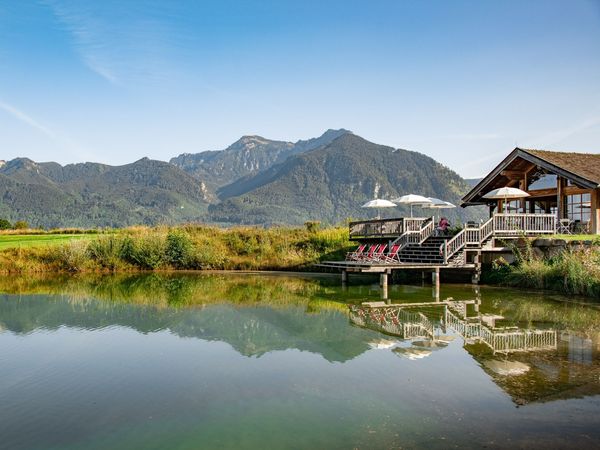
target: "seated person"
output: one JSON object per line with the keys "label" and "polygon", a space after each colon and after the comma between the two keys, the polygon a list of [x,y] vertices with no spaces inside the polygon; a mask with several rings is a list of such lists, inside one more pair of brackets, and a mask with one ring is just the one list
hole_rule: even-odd
{"label": "seated person", "polygon": [[436,235],[440,236],[445,235],[447,234],[447,230],[450,224],[446,217],[441,217],[436,229]]}

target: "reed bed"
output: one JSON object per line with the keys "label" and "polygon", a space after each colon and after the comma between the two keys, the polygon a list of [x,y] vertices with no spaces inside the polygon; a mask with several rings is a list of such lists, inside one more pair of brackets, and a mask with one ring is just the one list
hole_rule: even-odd
{"label": "reed bed", "polygon": [[516,264],[510,265],[498,262],[494,265],[491,273],[488,278],[501,284],[517,287],[552,290],[571,295],[581,295],[591,297],[600,298],[600,247],[594,246],[581,250],[566,250],[556,256],[545,258],[535,257],[528,247],[514,250],[517,260]]}
{"label": "reed bed", "polygon": [[348,239],[347,228],[335,227],[320,229],[314,227],[298,228],[280,227],[268,228],[250,227],[222,228],[200,225],[184,225],[175,227],[134,227],[91,236],[87,239],[74,240],[49,246],[13,247],[0,251],[0,273],[56,272],[121,272],[163,270],[203,270],[208,269],[231,270],[304,270],[321,260],[340,258],[353,246]]}

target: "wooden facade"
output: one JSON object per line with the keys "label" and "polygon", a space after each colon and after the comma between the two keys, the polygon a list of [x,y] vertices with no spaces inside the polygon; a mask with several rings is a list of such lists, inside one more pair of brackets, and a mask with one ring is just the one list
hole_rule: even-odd
{"label": "wooden facade", "polygon": [[[462,206],[479,205],[489,205],[490,213],[507,211],[511,213],[532,214],[552,214],[556,216],[559,224],[573,233],[583,233],[600,234],[600,154],[587,154],[525,149],[517,147],[491,172],[476,185],[463,199]],[[502,200],[488,200],[482,197],[489,191],[506,186],[518,188],[527,192],[530,196],[524,199],[508,200],[508,206]]]}

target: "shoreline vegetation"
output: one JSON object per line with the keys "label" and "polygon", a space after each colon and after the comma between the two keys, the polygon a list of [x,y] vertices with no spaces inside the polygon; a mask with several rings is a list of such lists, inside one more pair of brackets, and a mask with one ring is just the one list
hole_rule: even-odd
{"label": "shoreline vegetation", "polygon": [[[0,233],[0,274],[52,273],[92,273],[191,270],[317,271],[313,265],[323,260],[341,259],[356,245],[349,240],[347,228],[342,226],[322,228],[315,222],[308,222],[305,227],[282,227],[262,228],[253,226],[226,228],[193,224],[177,226],[137,227],[109,230],[92,230],[64,229],[47,231],[39,230],[13,230]],[[513,248],[516,262],[510,265],[500,258],[489,267],[484,267],[482,282],[488,284],[548,290],[569,294],[600,298],[600,243],[596,237],[592,246],[577,250],[570,249],[554,255],[541,257],[532,251],[530,239]]]}
{"label": "shoreline vegetation", "polygon": [[[306,271],[313,265],[323,259],[343,258],[354,245],[349,241],[347,227],[320,228],[317,223],[308,223],[305,228],[279,227],[265,228],[249,227],[220,228],[213,226],[193,225],[146,227],[132,227],[110,231],[104,230],[94,234],[69,230],[72,238],[65,242],[62,231],[43,233],[39,237],[57,236],[57,242],[34,243],[30,242],[32,235],[24,233],[20,236],[25,245],[19,245],[19,235],[13,233],[0,235],[0,273],[33,273],[56,272],[76,273],[81,272],[125,272],[163,270],[291,270]],[[5,236],[12,240],[11,246],[3,249],[2,241]]]}
{"label": "shoreline vegetation", "polygon": [[600,244],[597,239],[592,240],[590,246],[578,249],[567,248],[556,254],[545,256],[536,255],[532,247],[533,239],[521,239],[519,245],[511,247],[515,258],[515,263],[509,264],[501,258],[495,260],[489,269],[482,274],[483,283],[498,284],[503,286],[555,291],[565,294],[600,298]]}

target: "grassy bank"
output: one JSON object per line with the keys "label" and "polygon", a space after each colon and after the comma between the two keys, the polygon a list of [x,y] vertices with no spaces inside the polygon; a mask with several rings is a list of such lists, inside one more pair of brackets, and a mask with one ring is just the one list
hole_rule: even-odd
{"label": "grassy bank", "polygon": [[[13,235],[0,237],[0,250],[2,248],[2,239],[17,239],[11,243],[8,242],[0,252],[0,272],[9,273],[52,272],[99,272],[179,269],[184,270],[213,269],[236,270],[303,270],[322,259],[341,258],[351,246],[346,228],[309,229],[284,227],[264,229],[256,227],[240,227],[227,229],[205,226],[190,225],[177,227],[135,227],[97,235],[77,235],[45,234],[38,236]],[[54,245],[38,245],[45,239]],[[30,245],[19,245],[19,238]],[[61,237],[68,242],[60,242]]]}
{"label": "grassy bank", "polygon": [[600,247],[593,246],[584,250],[567,250],[555,256],[543,258],[535,257],[529,245],[519,248],[515,248],[516,264],[508,265],[501,260],[494,263],[490,271],[485,274],[483,280],[485,282],[517,287],[552,290],[567,294],[582,295],[591,297],[600,298]]}
{"label": "grassy bank", "polygon": [[0,250],[11,248],[36,247],[46,245],[54,245],[67,243],[72,240],[85,239],[91,240],[94,236],[90,234],[2,234],[0,237]]}

